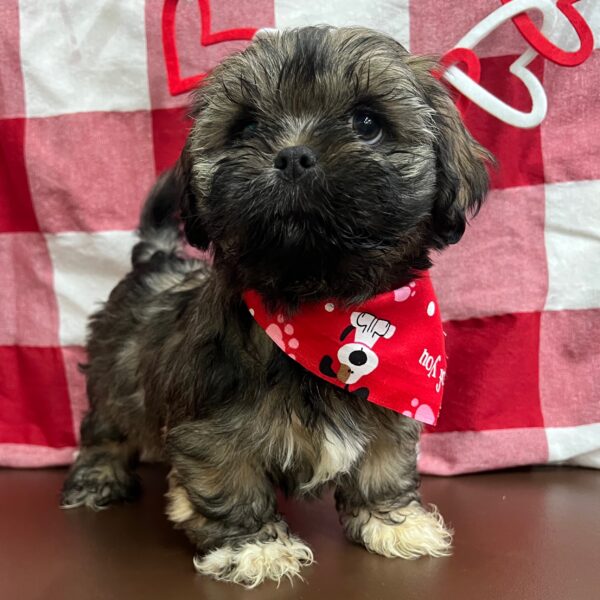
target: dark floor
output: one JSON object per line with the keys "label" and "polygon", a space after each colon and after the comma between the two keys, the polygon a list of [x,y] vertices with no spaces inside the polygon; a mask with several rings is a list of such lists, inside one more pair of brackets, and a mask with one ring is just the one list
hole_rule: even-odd
{"label": "dark floor", "polygon": [[423,493],[427,501],[436,503],[456,531],[454,557],[445,559],[423,559],[413,562],[380,558],[344,541],[331,498],[311,503],[291,501],[281,506],[292,528],[312,546],[318,564],[304,570],[305,583],[265,584],[254,591],[196,576],[192,566],[192,549],[181,534],[174,531],[163,516],[164,468],[148,467],[142,469],[145,493],[140,503],[96,513],[83,509],[62,512],[58,507],[58,494],[64,470],[22,471],[0,470],[0,598],[4,600],[154,600],[288,599],[449,600],[533,599],[548,600],[600,600],[600,475],[597,471],[551,468],[447,478],[424,478]]}

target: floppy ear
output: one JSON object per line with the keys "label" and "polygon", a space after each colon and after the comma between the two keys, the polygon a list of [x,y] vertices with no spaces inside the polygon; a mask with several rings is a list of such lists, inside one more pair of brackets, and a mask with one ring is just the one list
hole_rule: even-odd
{"label": "floppy ear", "polygon": [[429,58],[409,56],[406,60],[415,73],[425,95],[425,99],[433,109],[433,120],[435,125],[437,169],[437,193],[432,214],[432,223],[436,244],[439,248],[458,242],[464,233],[468,217],[477,214],[488,190],[489,179],[486,164],[494,164],[493,156],[472,137],[465,127],[458,111],[445,88],[432,74],[432,68],[438,67]]}
{"label": "floppy ear", "polygon": [[187,142],[175,167],[175,174],[179,185],[180,211],[180,215],[184,225],[184,232],[188,242],[193,246],[202,250],[206,250],[208,248],[210,241],[209,237],[202,223],[197,204],[197,198],[194,192],[192,182],[192,163],[188,148]]}

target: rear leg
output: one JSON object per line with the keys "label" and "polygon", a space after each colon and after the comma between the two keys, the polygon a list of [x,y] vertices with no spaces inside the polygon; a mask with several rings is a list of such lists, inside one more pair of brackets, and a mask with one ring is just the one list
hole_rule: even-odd
{"label": "rear leg", "polygon": [[93,410],[84,418],[81,429],[81,449],[76,461],[71,468],[62,489],[61,504],[62,508],[71,508],[86,506],[96,510],[106,508],[109,504],[120,501],[131,501],[139,495],[140,485],[135,470],[138,460],[138,453],[118,427],[104,422],[97,411]]}

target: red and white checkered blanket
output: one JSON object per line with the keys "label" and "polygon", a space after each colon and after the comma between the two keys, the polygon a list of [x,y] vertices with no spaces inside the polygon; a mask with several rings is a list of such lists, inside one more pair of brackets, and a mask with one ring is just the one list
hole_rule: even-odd
{"label": "red and white checkered blanket", "polygon": [[[82,360],[86,318],[127,270],[140,206],[156,175],[175,161],[186,133],[185,96],[170,96],[161,33],[162,0],[5,0],[0,4],[0,436],[0,465],[39,466],[70,463],[77,444],[79,422],[86,408],[84,381],[76,366]],[[472,103],[464,116],[474,135],[496,155],[500,163],[488,201],[461,243],[439,256],[433,275],[446,324],[449,364],[444,407],[437,428],[422,438],[420,465],[424,472],[448,474],[531,463],[568,460],[600,467],[600,50],[595,50],[583,64],[567,69],[538,57],[529,68],[543,84],[548,100],[547,116],[539,127],[522,129],[507,125]],[[303,0],[181,0],[177,9],[176,39],[182,79],[206,70],[246,41],[227,41],[227,29],[297,26],[314,23],[361,24],[388,32],[414,52],[443,54],[501,3],[497,0]],[[481,85],[516,108],[528,111],[529,93],[507,68],[528,46],[510,20],[485,38],[475,49],[481,63]],[[600,7],[596,0],[575,2],[600,41]],[[574,45],[567,21],[561,17],[554,42]],[[214,43],[202,47],[200,37]]]}

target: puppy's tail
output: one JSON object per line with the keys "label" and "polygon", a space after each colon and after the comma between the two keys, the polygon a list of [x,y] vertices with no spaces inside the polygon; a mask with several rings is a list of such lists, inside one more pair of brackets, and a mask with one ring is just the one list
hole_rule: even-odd
{"label": "puppy's tail", "polygon": [[132,253],[132,263],[134,268],[149,261],[155,254],[161,252],[162,256],[175,254],[181,247],[181,236],[178,212],[180,189],[173,171],[162,173],[150,193],[142,210],[138,232],[141,241],[134,246]]}

